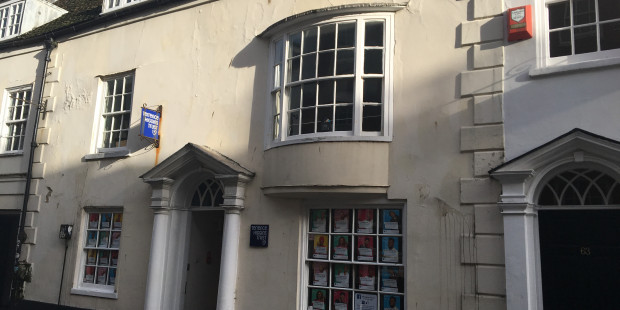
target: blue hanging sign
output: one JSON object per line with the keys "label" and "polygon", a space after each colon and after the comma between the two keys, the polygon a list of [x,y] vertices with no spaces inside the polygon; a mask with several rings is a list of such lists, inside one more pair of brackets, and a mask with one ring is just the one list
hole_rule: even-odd
{"label": "blue hanging sign", "polygon": [[141,119],[140,134],[142,137],[155,140],[156,145],[159,139],[159,127],[161,115],[161,107],[157,111],[148,109],[144,107],[142,107]]}

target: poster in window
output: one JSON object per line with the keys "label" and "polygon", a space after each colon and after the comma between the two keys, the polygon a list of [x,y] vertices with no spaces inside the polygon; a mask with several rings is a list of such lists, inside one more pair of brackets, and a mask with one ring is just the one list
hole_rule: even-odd
{"label": "poster in window", "polygon": [[97,213],[91,213],[93,214],[89,214],[89,219],[88,228],[91,229],[96,229],[98,228],[99,214]]}
{"label": "poster in window", "polygon": [[388,234],[400,234],[400,210],[392,209],[383,210],[383,233]]}
{"label": "poster in window", "polygon": [[346,264],[334,264],[333,273],[333,279],[334,277],[333,286],[336,287],[341,287],[346,288],[350,287],[350,265]]}
{"label": "poster in window", "polygon": [[111,235],[111,248],[119,248],[120,246],[120,240],[121,232],[117,231],[113,231]]}
{"label": "poster in window", "polygon": [[335,235],[333,238],[333,259],[342,260],[348,260],[349,258],[349,236],[343,235]]}
{"label": "poster in window", "polygon": [[109,279],[108,284],[110,285],[114,285],[115,283],[116,274],[116,270],[115,268],[111,268],[110,270],[109,268]]}
{"label": "poster in window", "polygon": [[359,209],[361,210],[357,210],[357,232],[360,233],[373,233],[374,223],[374,210],[372,209]]}
{"label": "poster in window", "polygon": [[95,267],[93,266],[86,266],[85,269],[83,282],[86,283],[94,283],[95,271]]}
{"label": "poster in window", "polygon": [[403,279],[401,278],[403,273],[401,267],[393,266],[381,266],[381,290],[387,292],[399,292],[399,284]]}
{"label": "poster in window", "polygon": [[326,310],[326,301],[327,291],[324,289],[311,289],[311,302],[313,309],[314,310]]}
{"label": "poster in window", "polygon": [[355,292],[354,305],[354,310],[378,310],[378,299],[377,295],[372,294],[356,293]]}
{"label": "poster in window", "polygon": [[357,236],[357,247],[358,255],[357,260],[362,261],[374,261],[374,237],[370,236]]}
{"label": "poster in window", "polygon": [[109,236],[109,232],[107,232],[103,231],[105,232],[100,232],[99,236],[99,240],[98,247],[106,247],[108,246]]}
{"label": "poster in window", "polygon": [[108,265],[109,263],[109,251],[99,251],[99,265]]}
{"label": "poster in window", "polygon": [[97,279],[96,283],[99,284],[106,284],[107,276],[107,270],[109,269],[100,267],[98,268],[97,269]]}
{"label": "poster in window", "polygon": [[314,209],[310,211],[311,225],[311,232],[327,232],[327,210],[321,209]]}
{"label": "poster in window", "polygon": [[349,221],[349,217],[350,211],[345,209],[337,209],[333,211],[334,215],[334,232],[349,232],[350,226]]}
{"label": "poster in window", "polygon": [[312,284],[318,286],[327,286],[328,280],[328,263],[317,262],[313,262],[312,265],[313,279]]}
{"label": "poster in window", "polygon": [[93,249],[89,249],[87,253],[87,262],[85,263],[93,265],[96,264],[97,255],[97,251]]}
{"label": "poster in window", "polygon": [[312,257],[318,259],[327,259],[328,257],[328,236],[326,235],[316,235],[314,236],[313,245],[313,252]]}
{"label": "poster in window", "polygon": [[112,218],[110,213],[105,213],[101,214],[101,228],[110,228]]}
{"label": "poster in window", "polygon": [[381,254],[381,258],[382,262],[391,262],[395,263],[399,262],[399,242],[398,238],[394,237],[382,237],[381,242],[382,247]]}
{"label": "poster in window", "polygon": [[349,310],[349,292],[347,291],[337,290],[333,292],[333,306],[334,310]]}
{"label": "poster in window", "polygon": [[120,229],[122,228],[122,224],[123,214],[121,213],[115,213],[113,217],[113,229]]}
{"label": "poster in window", "polygon": [[365,290],[375,290],[376,274],[376,266],[372,265],[358,265],[358,277],[359,275],[358,284],[358,288]]}
{"label": "poster in window", "polygon": [[89,247],[96,247],[97,245],[97,231],[88,231],[87,236],[87,242],[86,246]]}
{"label": "poster in window", "polygon": [[401,296],[395,295],[383,295],[383,305],[382,310],[401,310]]}
{"label": "poster in window", "polygon": [[111,266],[117,266],[118,262],[119,251],[111,251]]}

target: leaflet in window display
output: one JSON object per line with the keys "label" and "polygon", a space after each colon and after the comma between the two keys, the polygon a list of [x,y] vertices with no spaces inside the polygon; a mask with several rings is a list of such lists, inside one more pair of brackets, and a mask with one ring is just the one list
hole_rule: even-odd
{"label": "leaflet in window display", "polygon": [[109,277],[108,284],[110,285],[114,285],[115,283],[116,274],[116,270],[115,268],[111,268],[110,270],[109,268]]}
{"label": "leaflet in window display", "polygon": [[377,295],[373,294],[355,293],[354,304],[354,309],[357,310],[378,310],[377,303],[378,305],[378,299]]}
{"label": "leaflet in window display", "polygon": [[383,295],[383,299],[382,310],[402,310],[401,297],[402,296],[396,295]]}
{"label": "leaflet in window display", "polygon": [[318,286],[326,286],[328,285],[328,281],[329,267],[328,263],[317,262],[313,262],[312,265],[312,269],[313,275],[312,280],[312,284]]}
{"label": "leaflet in window display", "polygon": [[117,266],[118,262],[118,257],[119,251],[111,251],[111,266]]}
{"label": "leaflet in window display", "polygon": [[104,268],[100,267],[98,268],[97,269],[97,284],[106,284],[107,276],[107,268]]}
{"label": "leaflet in window display", "polygon": [[109,263],[109,251],[99,251],[99,265],[108,265]]}
{"label": "leaflet in window display", "polygon": [[120,246],[120,240],[121,232],[117,231],[113,231],[111,235],[111,243],[110,247],[113,248],[119,248]]}
{"label": "leaflet in window display", "polygon": [[333,221],[334,223],[333,232],[342,233],[350,232],[350,210],[344,209],[337,209],[333,211]]}
{"label": "leaflet in window display", "polygon": [[93,249],[91,249],[87,251],[87,262],[85,263],[92,265],[96,264],[97,255],[97,251]]}
{"label": "leaflet in window display", "polygon": [[360,261],[375,261],[374,254],[374,237],[370,236],[357,236],[357,249],[358,253],[357,260]]}
{"label": "leaflet in window display", "polygon": [[312,247],[312,252],[311,250],[312,256],[310,257],[317,259],[327,259],[328,257],[328,241],[329,239],[327,235],[311,235],[310,238],[309,242]]}
{"label": "leaflet in window display", "polygon": [[87,236],[87,242],[86,246],[89,247],[96,247],[97,245],[97,231],[88,231]]}
{"label": "leaflet in window display", "polygon": [[96,229],[98,228],[99,220],[99,214],[97,213],[93,213],[89,215],[89,219],[88,228],[91,229]]}
{"label": "leaflet in window display", "polygon": [[333,292],[333,309],[336,310],[349,310],[350,306],[349,302],[350,298],[349,296],[350,292],[348,291],[343,291],[337,290]]}
{"label": "leaflet in window display", "polygon": [[326,310],[327,290],[323,289],[311,289],[310,292],[310,296],[309,296],[311,300],[310,304],[312,305],[313,309],[314,310]]}
{"label": "leaflet in window display", "polygon": [[348,288],[351,287],[351,282],[350,271],[351,265],[347,264],[334,264],[333,267],[333,286],[336,287]]}
{"label": "leaflet in window display", "polygon": [[99,235],[99,240],[98,247],[105,248],[109,247],[108,246],[109,238],[109,232],[105,231],[101,231]]}
{"label": "leaflet in window display", "polygon": [[333,259],[340,260],[348,260],[349,258],[349,236],[343,235],[335,235],[333,238]]}
{"label": "leaflet in window display", "polygon": [[95,267],[93,266],[86,266],[85,269],[83,281],[85,283],[94,283],[95,273]]}
{"label": "leaflet in window display", "polygon": [[320,232],[322,233],[327,232],[327,210],[321,209],[314,209],[310,211],[311,228],[310,232]]}
{"label": "leaflet in window display", "polygon": [[400,234],[401,225],[400,210],[392,209],[382,210],[383,220],[382,218],[383,230],[383,234]]}
{"label": "leaflet in window display", "polygon": [[104,229],[105,228],[110,228],[111,222],[111,214],[109,213],[103,213],[105,214],[101,214],[101,224],[100,228]]}
{"label": "leaflet in window display", "polygon": [[376,265],[358,265],[358,288],[364,290],[375,290],[376,276]]}
{"label": "leaflet in window display", "polygon": [[120,229],[122,228],[122,224],[123,214],[121,213],[115,213],[113,219],[113,229]]}
{"label": "leaflet in window display", "polygon": [[381,266],[381,291],[388,292],[401,292],[401,289],[404,283],[404,272],[402,267],[396,266]]}
{"label": "leaflet in window display", "polygon": [[398,263],[400,260],[399,242],[399,238],[395,237],[381,237],[381,261],[384,262]]}
{"label": "leaflet in window display", "polygon": [[357,215],[357,232],[360,233],[373,233],[374,231],[374,214],[375,210],[371,209],[361,209],[356,211]]}

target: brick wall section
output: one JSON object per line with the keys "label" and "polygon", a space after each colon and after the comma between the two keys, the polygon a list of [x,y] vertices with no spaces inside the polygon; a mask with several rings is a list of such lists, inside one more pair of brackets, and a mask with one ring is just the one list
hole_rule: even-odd
{"label": "brick wall section", "polygon": [[474,117],[473,126],[461,127],[461,152],[473,153],[473,175],[461,178],[461,205],[474,207],[474,230],[468,234],[461,236],[461,264],[475,275],[475,287],[470,291],[463,292],[462,301],[462,310],[506,310],[506,300],[504,258],[503,221],[497,204],[501,190],[499,184],[488,176],[488,170],[504,162],[504,136],[502,102],[504,67],[504,39],[505,25],[503,0],[470,0],[470,6],[474,8],[469,21],[461,23],[461,47],[470,49],[469,70],[461,73],[461,97],[471,99]]}

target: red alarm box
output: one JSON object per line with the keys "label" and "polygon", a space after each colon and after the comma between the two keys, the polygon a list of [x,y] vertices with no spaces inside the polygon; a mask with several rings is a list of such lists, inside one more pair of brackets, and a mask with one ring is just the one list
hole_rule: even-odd
{"label": "red alarm box", "polygon": [[512,8],[508,10],[508,41],[514,41],[519,40],[528,39],[533,37],[533,21],[532,14],[531,5],[527,5],[520,7]]}

